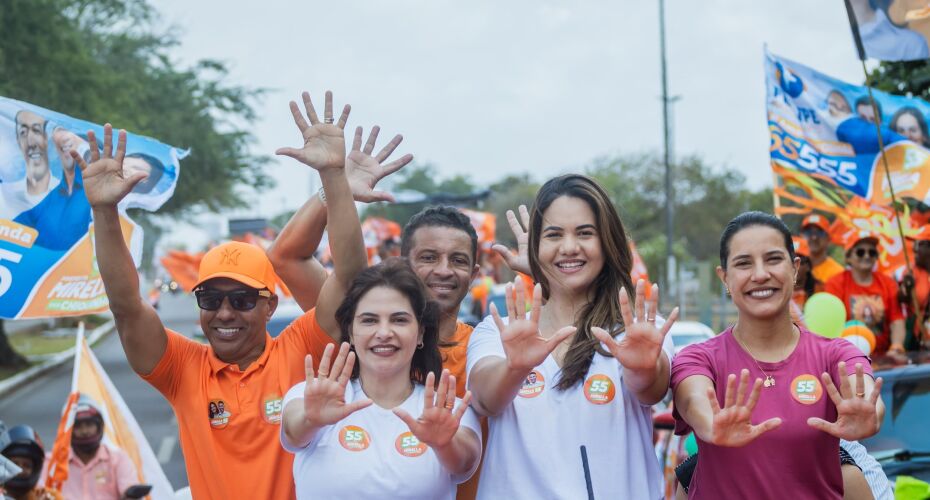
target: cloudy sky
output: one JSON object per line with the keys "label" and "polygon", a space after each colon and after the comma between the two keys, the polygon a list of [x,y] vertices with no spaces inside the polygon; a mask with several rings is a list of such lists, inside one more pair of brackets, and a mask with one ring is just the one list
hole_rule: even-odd
{"label": "cloudy sky", "polygon": [[[352,103],[351,127],[381,125],[385,134],[403,133],[405,140],[398,153],[412,152],[418,161],[436,164],[444,175],[468,173],[475,182],[493,181],[507,172],[532,172],[540,179],[581,168],[598,155],[662,149],[658,16],[657,1],[574,1],[528,0],[454,2],[446,0],[355,0],[342,2],[153,0],[166,26],[176,26],[181,44],[173,53],[181,63],[209,57],[229,63],[233,83],[272,89],[258,107],[260,120],[253,124],[257,152],[271,154],[278,147],[300,143],[286,103],[306,88],[313,96],[332,88],[337,104]],[[681,96],[674,108],[674,150],[678,155],[699,154],[714,165],[727,165],[743,171],[753,188],[771,185],[764,106],[763,47],[846,81],[862,82],[842,0],[700,1],[666,0],[670,94]],[[271,215],[299,205],[306,197],[313,180],[308,169],[284,158],[269,167],[279,186],[262,197],[258,215]]]}

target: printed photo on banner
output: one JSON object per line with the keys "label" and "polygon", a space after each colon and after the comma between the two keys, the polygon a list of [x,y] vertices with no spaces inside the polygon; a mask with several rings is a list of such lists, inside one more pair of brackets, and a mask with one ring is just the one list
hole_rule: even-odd
{"label": "printed photo on banner", "polygon": [[850,0],[849,4],[855,17],[865,52],[869,58],[891,61],[916,60],[930,58],[930,4],[925,0]]}
{"label": "printed photo on banner", "polygon": [[[100,311],[106,309],[106,298],[102,291],[93,261],[91,208],[84,192],[80,170],[70,154],[74,150],[87,161],[91,158],[88,130],[103,138],[103,127],[20,101],[0,97],[0,299],[0,318],[16,318],[73,315]],[[147,176],[121,204],[120,209],[139,208],[154,212],[172,196],[180,173],[179,160],[187,153],[152,139],[129,133],[127,137],[127,154],[123,165],[127,175],[144,172]],[[133,238],[130,246],[141,250],[141,230],[126,218],[125,225],[130,225]],[[67,288],[77,301],[61,302],[56,292]],[[44,288],[49,288],[49,296],[35,293]]]}

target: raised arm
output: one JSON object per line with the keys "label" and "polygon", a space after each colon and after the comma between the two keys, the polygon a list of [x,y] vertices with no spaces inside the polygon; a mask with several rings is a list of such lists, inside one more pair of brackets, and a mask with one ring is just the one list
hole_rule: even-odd
{"label": "raised arm", "polygon": [[115,155],[112,150],[112,127],[107,123],[104,128],[104,145],[102,157],[98,150],[96,138],[92,131],[87,133],[90,144],[91,162],[89,166],[76,150],[69,152],[81,169],[85,193],[93,211],[96,257],[98,266],[115,320],[118,334],[130,365],[138,374],[145,375],[151,373],[164,354],[167,344],[167,335],[164,327],[156,312],[140,294],[138,275],[132,258],[123,237],[117,205],[145,176],[141,172],[125,178],[122,167],[126,146],[126,131],[120,131]]}
{"label": "raised arm", "polygon": [[541,286],[536,284],[532,293],[532,306],[529,317],[525,318],[526,302],[523,281],[518,276],[513,284],[508,284],[505,291],[509,323],[504,324],[494,304],[491,305],[491,314],[499,331],[505,354],[504,358],[492,356],[481,359],[470,372],[468,385],[474,396],[474,407],[484,415],[498,415],[513,401],[529,373],[543,362],[550,353],[563,341],[577,330],[574,326],[563,327],[548,339],[541,337],[538,326],[541,308]]}
{"label": "raised arm", "polygon": [[[270,247],[268,253],[277,273],[287,285],[302,309],[307,310],[316,306],[322,288],[329,275],[322,266],[313,256],[321,241],[323,232],[327,224],[327,204],[315,193],[294,215]],[[352,150],[345,160],[345,172],[354,200],[359,202],[394,201],[390,193],[374,190],[377,182],[409,163],[413,157],[409,154],[386,164],[388,158],[402,141],[402,136],[397,135],[373,157],[372,153],[379,133],[379,127],[374,126],[366,143],[362,149],[362,127],[356,127]]]}

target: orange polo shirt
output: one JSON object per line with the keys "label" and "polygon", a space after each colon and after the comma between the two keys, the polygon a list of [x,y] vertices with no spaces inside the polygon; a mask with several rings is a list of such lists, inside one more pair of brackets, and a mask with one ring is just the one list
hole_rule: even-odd
{"label": "orange polo shirt", "polygon": [[292,473],[293,456],[279,445],[282,397],[295,384],[305,380],[304,357],[310,353],[317,362],[326,344],[333,342],[317,323],[313,309],[294,321],[274,340],[266,333],[265,348],[261,356],[243,372],[237,366],[219,360],[208,345],[197,343],[169,329],[166,351],[154,370],[143,378],[161,392],[171,405],[177,418],[181,444],[193,498],[222,500],[245,499],[284,499],[296,497]]}
{"label": "orange polo shirt", "polygon": [[845,271],[844,266],[840,264],[834,259],[828,256],[826,259],[816,266],[812,267],[812,273],[815,279],[821,283],[825,284],[828,281],[835,276]]}
{"label": "orange polo shirt", "polygon": [[466,390],[466,363],[467,347],[470,336],[473,331],[473,327],[465,323],[457,322],[455,332],[451,341],[457,343],[454,346],[446,347],[440,349],[442,356],[444,369],[449,369],[451,374],[456,377],[456,395],[460,398],[464,397]]}

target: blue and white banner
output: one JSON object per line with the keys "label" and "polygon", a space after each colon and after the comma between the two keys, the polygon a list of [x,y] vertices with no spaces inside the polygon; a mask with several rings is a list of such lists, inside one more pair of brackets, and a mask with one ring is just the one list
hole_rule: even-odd
{"label": "blue and white banner", "polygon": [[877,116],[869,102],[867,87],[850,84],[825,75],[805,66],[765,52],[767,115],[770,133],[770,150],[773,167],[813,176],[878,205],[887,206],[891,204],[891,194],[879,154],[879,142],[875,122],[880,122],[881,135],[895,193],[899,197],[930,202],[930,135],[927,124],[930,104],[920,99],[897,96],[873,90],[878,107]]}
{"label": "blue and white banner", "polygon": [[[19,101],[0,97],[0,318],[21,318],[86,314],[106,309],[107,304],[93,258],[91,209],[84,193],[80,170],[69,154],[73,149],[89,161],[90,153],[87,132],[92,129],[101,142],[104,127]],[[187,153],[152,139],[129,133],[127,139],[127,152],[123,167],[128,175],[141,171],[148,174],[121,203],[120,209],[139,208],[155,211],[172,196],[180,173],[179,160]],[[141,230],[124,216],[124,232],[137,260],[141,246]]]}

